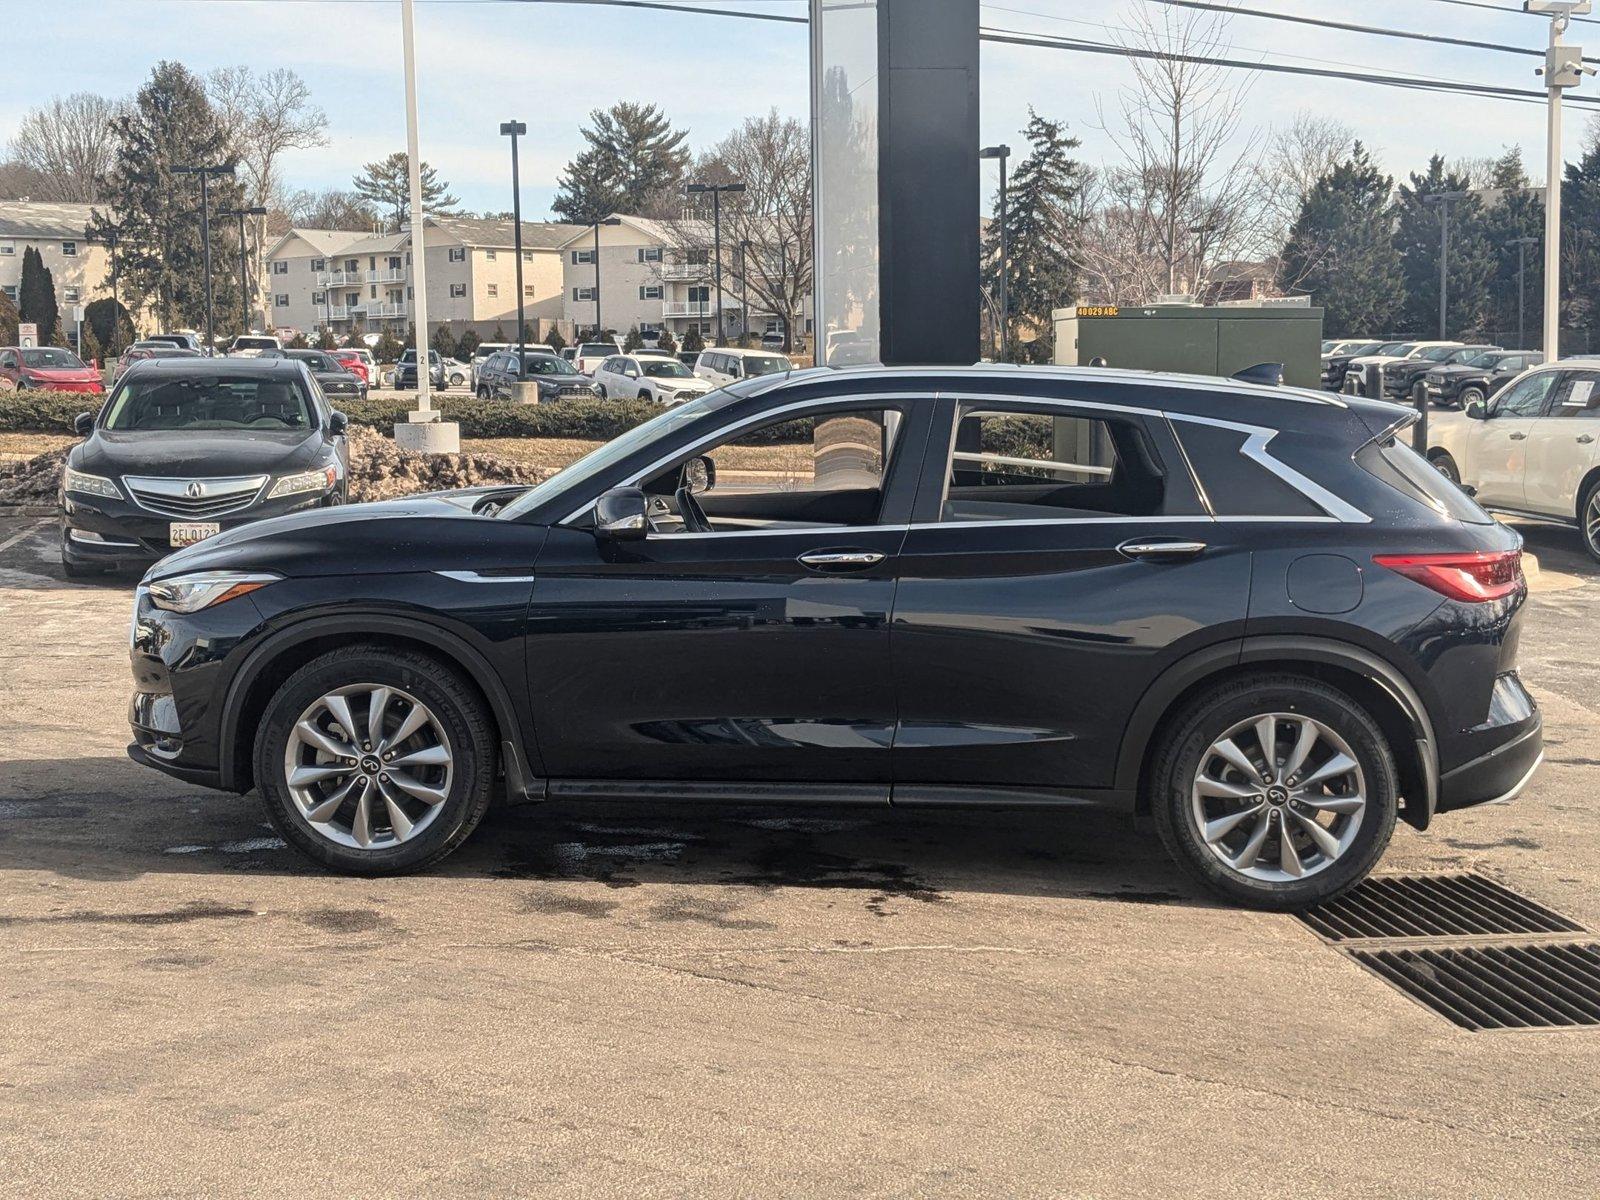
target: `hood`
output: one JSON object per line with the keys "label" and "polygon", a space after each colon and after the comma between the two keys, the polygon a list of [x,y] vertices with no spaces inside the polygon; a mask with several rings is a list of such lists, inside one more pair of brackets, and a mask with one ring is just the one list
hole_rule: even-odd
{"label": "hood", "polygon": [[264,432],[236,430],[186,431],[111,431],[98,428],[75,452],[76,465],[90,473],[211,477],[289,472],[315,466],[327,444],[321,431]]}
{"label": "hood", "polygon": [[101,376],[97,370],[89,367],[68,368],[26,367],[20,368],[23,375],[55,382],[79,382],[100,380]]}
{"label": "hood", "polygon": [[1496,368],[1474,367],[1463,364],[1452,364],[1450,365],[1436,365],[1432,373],[1444,378],[1457,378],[1473,376],[1485,377],[1492,373]]}

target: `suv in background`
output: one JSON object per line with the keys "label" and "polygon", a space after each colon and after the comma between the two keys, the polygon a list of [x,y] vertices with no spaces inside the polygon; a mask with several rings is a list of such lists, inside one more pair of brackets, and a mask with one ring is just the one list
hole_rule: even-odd
{"label": "suv in background", "polygon": [[513,384],[536,381],[541,402],[565,399],[596,399],[602,394],[599,386],[560,357],[549,353],[525,352],[519,371],[517,351],[510,349],[496,352],[487,357],[479,367],[476,395],[479,399],[515,399]]}
{"label": "suv in background", "polygon": [[1496,350],[1483,353],[1457,364],[1443,364],[1429,371],[1422,378],[1431,404],[1456,408],[1475,402],[1480,403],[1493,395],[1524,370],[1544,363],[1544,356],[1541,352]]}
{"label": "suv in background", "polygon": [[1361,341],[1340,344],[1332,351],[1322,356],[1322,387],[1331,391],[1342,391],[1351,361],[1363,355],[1381,353],[1387,348],[1400,346],[1399,342]]}
{"label": "suv in background", "polygon": [[228,357],[255,357],[268,350],[279,350],[283,348],[280,339],[275,336],[258,334],[243,334],[236,336],[226,352]]}
{"label": "suv in background", "polygon": [[186,358],[199,357],[199,351],[181,348],[169,342],[148,340],[140,340],[128,347],[116,361],[113,370],[113,380],[118,379],[136,363],[153,358]]}
{"label": "suv in background", "polygon": [[663,353],[640,353],[632,355],[619,355],[606,359],[596,369],[593,376],[603,397],[619,399],[634,397],[666,405],[678,404],[711,390],[713,385],[703,378],[698,377],[676,358]]}
{"label": "suv in background", "polygon": [[578,344],[571,360],[574,366],[581,372],[589,375],[605,358],[622,353],[622,346],[615,342],[598,342],[592,341]]}
{"label": "suv in background", "polygon": [[1386,365],[1384,375],[1385,395],[1403,403],[1409,401],[1413,386],[1436,367],[1463,363],[1484,353],[1501,349],[1488,343],[1455,347],[1437,347],[1423,351],[1412,358]]}
{"label": "suv in background", "polygon": [[714,386],[721,386],[742,379],[787,372],[794,368],[787,356],[764,350],[736,348],[717,348],[702,351],[697,360],[694,370],[695,375],[710,382]]}
{"label": "suv in background", "polygon": [[144,341],[164,342],[185,349],[192,350],[203,355],[206,351],[197,334],[190,332],[176,332],[153,334],[148,336]]}
{"label": "suv in background", "polygon": [[[394,387],[398,390],[418,388],[417,361],[417,352],[415,348],[406,348],[397,363],[394,374]],[[445,387],[445,376],[442,358],[436,350],[429,349],[429,371],[431,387],[442,391]]]}

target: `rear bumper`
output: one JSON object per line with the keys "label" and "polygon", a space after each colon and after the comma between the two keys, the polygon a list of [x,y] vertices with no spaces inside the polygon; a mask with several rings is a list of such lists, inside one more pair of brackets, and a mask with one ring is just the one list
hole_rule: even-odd
{"label": "rear bumper", "polygon": [[1436,811],[1444,812],[1486,803],[1509,802],[1519,794],[1533,777],[1543,759],[1542,716],[1535,710],[1530,717],[1506,728],[1507,738],[1493,749],[1441,775]]}

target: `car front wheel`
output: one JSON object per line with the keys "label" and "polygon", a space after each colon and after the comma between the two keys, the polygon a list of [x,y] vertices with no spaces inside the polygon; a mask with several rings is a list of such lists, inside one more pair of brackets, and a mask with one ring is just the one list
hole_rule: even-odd
{"label": "car front wheel", "polygon": [[450,854],[473,831],[489,806],[495,767],[495,742],[489,716],[475,689],[455,670],[424,654],[374,645],[357,645],[325,654],[296,671],[272,697],[263,716],[255,750],[255,777],[272,823],[285,840],[312,859],[336,870],[359,875],[387,875],[419,870]]}
{"label": "car front wheel", "polygon": [[1211,890],[1233,901],[1263,909],[1298,910],[1330,900],[1363,879],[1377,862],[1392,835],[1399,803],[1395,764],[1384,736],[1366,710],[1351,697],[1320,680],[1290,675],[1269,675],[1232,681],[1209,689],[1185,707],[1168,726],[1152,765],[1149,801],[1156,828],[1173,857]]}
{"label": "car front wheel", "polygon": [[1585,491],[1580,504],[1580,526],[1585,548],[1591,557],[1600,562],[1600,480],[1596,480]]}
{"label": "car front wheel", "polygon": [[1481,387],[1469,386],[1462,389],[1458,397],[1458,405],[1464,411],[1471,403],[1482,403],[1485,399],[1485,392]]}
{"label": "car front wheel", "polygon": [[1461,476],[1459,466],[1448,452],[1440,451],[1430,457],[1429,461],[1444,477],[1457,486],[1461,486]]}

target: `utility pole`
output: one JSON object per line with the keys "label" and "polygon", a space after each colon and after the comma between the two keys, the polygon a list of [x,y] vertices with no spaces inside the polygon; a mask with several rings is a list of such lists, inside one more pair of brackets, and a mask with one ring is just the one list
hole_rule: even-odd
{"label": "utility pole", "polygon": [[1007,163],[1011,150],[1009,145],[1001,144],[980,149],[979,159],[996,159],[999,164],[998,220],[1000,225],[999,246],[998,302],[999,316],[999,345],[998,356],[1000,361],[1009,361],[1009,325],[1008,292],[1009,257],[1007,211]]}
{"label": "utility pole", "polygon": [[250,332],[250,322],[248,267],[248,251],[246,239],[246,217],[267,215],[267,208],[260,206],[227,208],[219,209],[219,217],[234,217],[238,218],[239,242],[241,299],[241,332]]}
{"label": "utility pole", "polygon": [[1440,206],[1441,217],[1439,327],[1438,336],[1440,341],[1447,340],[1448,267],[1450,207],[1452,202],[1466,198],[1470,193],[1466,191],[1451,191],[1428,194],[1422,198],[1426,206]]}
{"label": "utility pole", "polygon": [[716,339],[719,346],[725,341],[722,300],[722,265],[720,247],[720,197],[722,193],[737,194],[746,192],[746,185],[740,181],[721,184],[689,183],[685,191],[690,195],[710,193],[713,198],[714,248],[714,278],[716,314]]}
{"label": "utility pole", "polygon": [[518,153],[518,136],[526,133],[527,128],[524,122],[513,121],[500,124],[500,133],[510,137],[513,192],[513,210],[515,269],[515,279],[517,294],[517,360],[519,378],[523,372],[525,349],[525,324],[522,255],[522,237],[520,213],[520,191]]}
{"label": "utility pole", "polygon": [[1585,71],[1593,75],[1594,69],[1584,65],[1580,47],[1563,44],[1563,37],[1572,16],[1588,14],[1592,7],[1591,0],[1524,0],[1524,12],[1550,16],[1549,42],[1545,65],[1537,72],[1545,77],[1548,97],[1543,336],[1545,360],[1551,363],[1559,358],[1559,270],[1563,160],[1561,141],[1562,115],[1562,92],[1579,84]]}
{"label": "utility pole", "polygon": [[211,176],[234,176],[235,166],[219,164],[198,165],[178,165],[171,168],[173,175],[197,175],[200,181],[203,255],[204,293],[206,316],[206,352],[209,356],[215,352],[213,297],[209,227],[209,204],[208,181]]}
{"label": "utility pole", "polygon": [[409,179],[409,199],[413,276],[413,315],[416,332],[418,407],[422,422],[430,421],[431,366],[427,318],[425,247],[425,220],[419,144],[413,0],[402,0],[401,7]]}
{"label": "utility pole", "polygon": [[1517,247],[1519,256],[1518,277],[1518,334],[1517,349],[1521,350],[1526,349],[1525,324],[1525,281],[1526,253],[1528,248],[1537,244],[1538,239],[1531,237],[1515,238],[1512,244]]}
{"label": "utility pole", "polygon": [[739,259],[741,291],[743,342],[748,343],[751,330],[751,317],[748,298],[748,270],[747,257],[750,244],[749,239],[741,239],[739,246]]}

